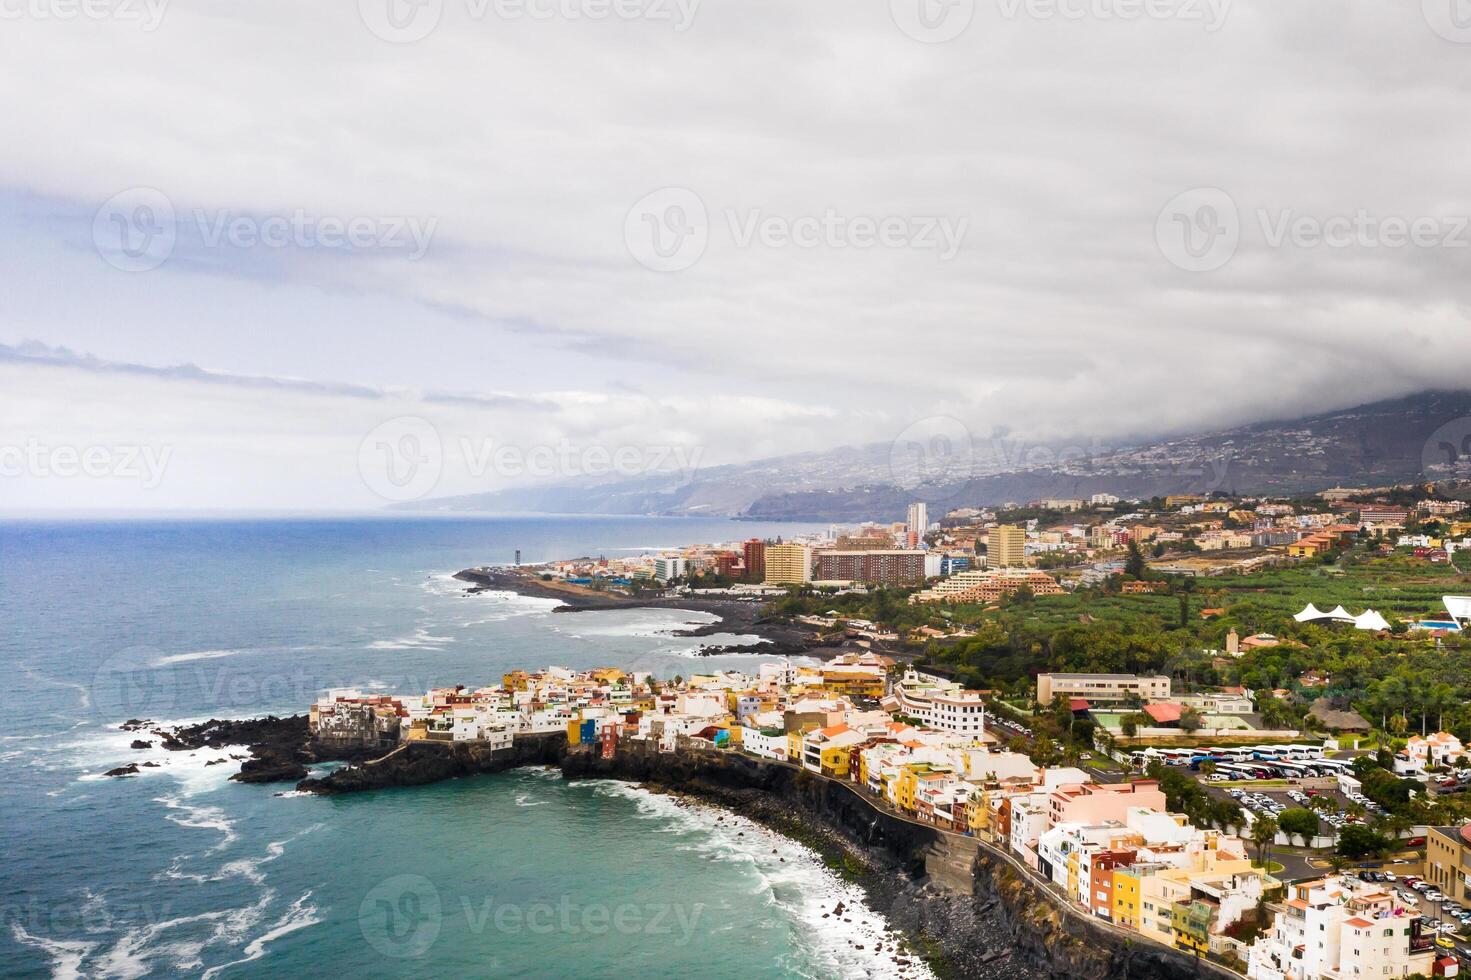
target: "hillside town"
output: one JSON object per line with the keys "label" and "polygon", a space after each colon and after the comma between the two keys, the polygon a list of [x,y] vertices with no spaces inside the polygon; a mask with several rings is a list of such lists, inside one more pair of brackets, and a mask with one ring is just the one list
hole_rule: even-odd
{"label": "hillside town", "polygon": [[[621,558],[593,557],[555,561],[530,569],[544,578],[591,590],[614,591],[667,588],[761,598],[784,594],[790,587],[831,592],[885,588],[906,588],[912,604],[994,603],[1021,593],[1033,598],[1060,595],[1125,577],[1124,590],[1153,591],[1147,577],[1211,578],[1297,565],[1338,551],[1364,536],[1427,564],[1453,565],[1459,553],[1471,559],[1471,507],[1465,500],[1426,498],[1411,506],[1363,503],[1363,499],[1392,494],[1397,488],[1334,488],[1306,498],[1242,498],[1181,494],[1141,502],[1098,493],[1086,499],[1045,499],[993,508],[958,507],[932,521],[926,502],[911,503],[905,521],[840,526],[784,539],[701,544]],[[1129,568],[1130,555],[1142,556],[1142,566]]]}
{"label": "hillside town", "polygon": [[[1031,731],[987,714],[988,695],[868,652],[810,666],[763,662],[755,675],[721,672],[660,681],[644,673],[611,668],[577,671],[557,667],[508,673],[493,687],[435,689],[414,697],[333,690],[310,707],[310,728],[319,740],[371,745],[388,752],[407,742],[479,742],[493,749],[509,748],[518,737],[550,734],[610,756],[637,742],[652,743],[656,751],[736,752],[849,784],[886,810],[945,832],[972,837],[1002,852],[1048,885],[1056,899],[1151,941],[1243,966],[1253,978],[1455,975],[1455,963],[1436,923],[1422,915],[1409,893],[1353,876],[1332,875],[1286,884],[1248,853],[1264,841],[1245,826],[1245,838],[1174,811],[1163,780],[1147,775],[1121,779],[1130,769],[1041,764],[1002,743]],[[1086,693],[1099,698],[1166,700],[1169,679],[1057,675],[1038,678],[1039,700]],[[1405,772],[1465,759],[1465,751],[1451,735],[1413,742],[1403,761]],[[1323,745],[1301,744],[1291,757],[1323,761]],[[1182,766],[1181,758],[1161,755],[1149,763]],[[1460,853],[1471,854],[1471,838],[1456,837]],[[1348,763],[1325,763],[1333,773],[1347,774]],[[1264,756],[1264,751],[1240,751],[1238,757]]]}
{"label": "hillside town", "polygon": [[442,689],[407,698],[335,690],[311,708],[315,735],[390,750],[407,742],[476,742],[507,749],[518,737],[556,735],[608,758],[637,744],[653,751],[733,753],[847,784],[881,810],[995,850],[1075,912],[1261,980],[1454,975],[1471,957],[1471,824],[1471,717],[1458,672],[1426,665],[1471,664],[1471,516],[1466,499],[1428,487],[1338,488],[1296,499],[1182,495],[1143,501],[1104,495],[984,508],[950,507],[937,521],[916,501],[902,522],[831,526],[824,531],[527,566],[515,573],[569,595],[621,595],[750,604],[819,632],[818,656],[764,660],[754,673],[716,672],[666,679],[615,669],[514,671],[493,687]]}

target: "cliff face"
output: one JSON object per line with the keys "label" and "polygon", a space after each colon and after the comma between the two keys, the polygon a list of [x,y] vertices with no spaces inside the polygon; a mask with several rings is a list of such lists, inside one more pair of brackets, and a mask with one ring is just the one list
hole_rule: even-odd
{"label": "cliff face", "polygon": [[1135,942],[1084,917],[1066,914],[1040,883],[1025,877],[976,842],[905,821],[875,808],[853,788],[794,769],[731,753],[648,751],[646,743],[605,760],[590,752],[570,751],[561,762],[564,776],[633,780],[712,800],[783,831],[793,829],[832,860],[834,851],[847,854],[864,867],[859,877],[875,907],[898,929],[925,942],[958,976],[984,978],[1044,977],[1059,980],[1166,980],[1231,975],[1154,944]]}
{"label": "cliff face", "polygon": [[1185,955],[1128,938],[1082,916],[1065,913],[1043,887],[971,839],[949,835],[878,810],[852,787],[788,767],[732,753],[686,750],[660,754],[651,743],[625,741],[611,760],[585,747],[569,747],[564,734],[518,738],[513,748],[492,753],[474,745],[411,743],[380,761],[339,770],[323,779],[302,781],[300,789],[329,793],[425,784],[443,779],[533,765],[560,766],[566,778],[609,778],[643,783],[657,789],[714,802],[801,840],[821,853],[830,866],[861,883],[875,908],[937,961],[942,973],[991,980],[1025,977],[1061,980],[1170,980],[1231,976]]}
{"label": "cliff face", "polygon": [[550,734],[518,737],[508,749],[492,751],[483,745],[463,742],[449,743],[409,742],[385,756],[365,763],[336,770],[324,777],[302,780],[296,787],[301,790],[329,794],[421,785],[472,775],[493,773],[524,766],[558,765],[567,749],[566,734]]}

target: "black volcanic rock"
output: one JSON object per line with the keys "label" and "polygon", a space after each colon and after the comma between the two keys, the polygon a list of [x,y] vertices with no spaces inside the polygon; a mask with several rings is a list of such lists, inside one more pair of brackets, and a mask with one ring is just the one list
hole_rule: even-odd
{"label": "black volcanic rock", "polygon": [[135,750],[150,749],[154,744],[150,741],[139,739],[135,739],[130,743],[130,748]]}
{"label": "black volcanic rock", "polygon": [[224,720],[216,719],[167,731],[158,730],[164,748],[174,751],[186,751],[242,745],[249,747],[249,756],[232,753],[227,758],[219,758],[206,762],[207,767],[234,760],[242,760],[240,771],[230,777],[232,781],[247,783],[296,782],[308,776],[308,764],[330,760],[356,761],[382,754],[376,750],[334,750],[311,742],[308,716],[298,715],[283,718],[275,716],[242,720]]}
{"label": "black volcanic rock", "polygon": [[117,777],[135,775],[139,774],[139,767],[135,762],[130,764],[107,771],[104,775],[111,777]]}

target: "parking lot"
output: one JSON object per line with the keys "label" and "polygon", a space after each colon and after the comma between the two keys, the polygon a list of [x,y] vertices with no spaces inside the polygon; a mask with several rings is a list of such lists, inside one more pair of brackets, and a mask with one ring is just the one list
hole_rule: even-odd
{"label": "parking lot", "polygon": [[[1221,788],[1223,792],[1258,817],[1269,816],[1275,819],[1288,809],[1300,808],[1313,810],[1320,819],[1321,824],[1334,831],[1356,821],[1347,811],[1350,805],[1357,804],[1365,809],[1365,818],[1386,814],[1386,810],[1358,792],[1343,793],[1335,789],[1306,789],[1291,787],[1254,790],[1249,786]],[[1318,800],[1327,801],[1327,805],[1314,802]]]}

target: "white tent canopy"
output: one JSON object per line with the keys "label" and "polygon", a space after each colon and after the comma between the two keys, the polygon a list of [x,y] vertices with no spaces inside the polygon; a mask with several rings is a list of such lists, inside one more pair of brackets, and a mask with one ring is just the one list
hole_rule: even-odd
{"label": "white tent canopy", "polygon": [[1306,608],[1294,617],[1297,622],[1307,622],[1327,618],[1328,614],[1318,610],[1314,604],[1310,602]]}
{"label": "white tent canopy", "polygon": [[1390,625],[1377,611],[1370,609],[1354,620],[1355,629],[1381,631],[1391,629]]}
{"label": "white tent canopy", "polygon": [[1471,597],[1459,596],[1445,596],[1442,601],[1451,617],[1458,622],[1471,622]]}
{"label": "white tent canopy", "polygon": [[1356,617],[1346,611],[1342,605],[1340,605],[1326,615],[1330,618],[1341,621],[1355,621]]}

